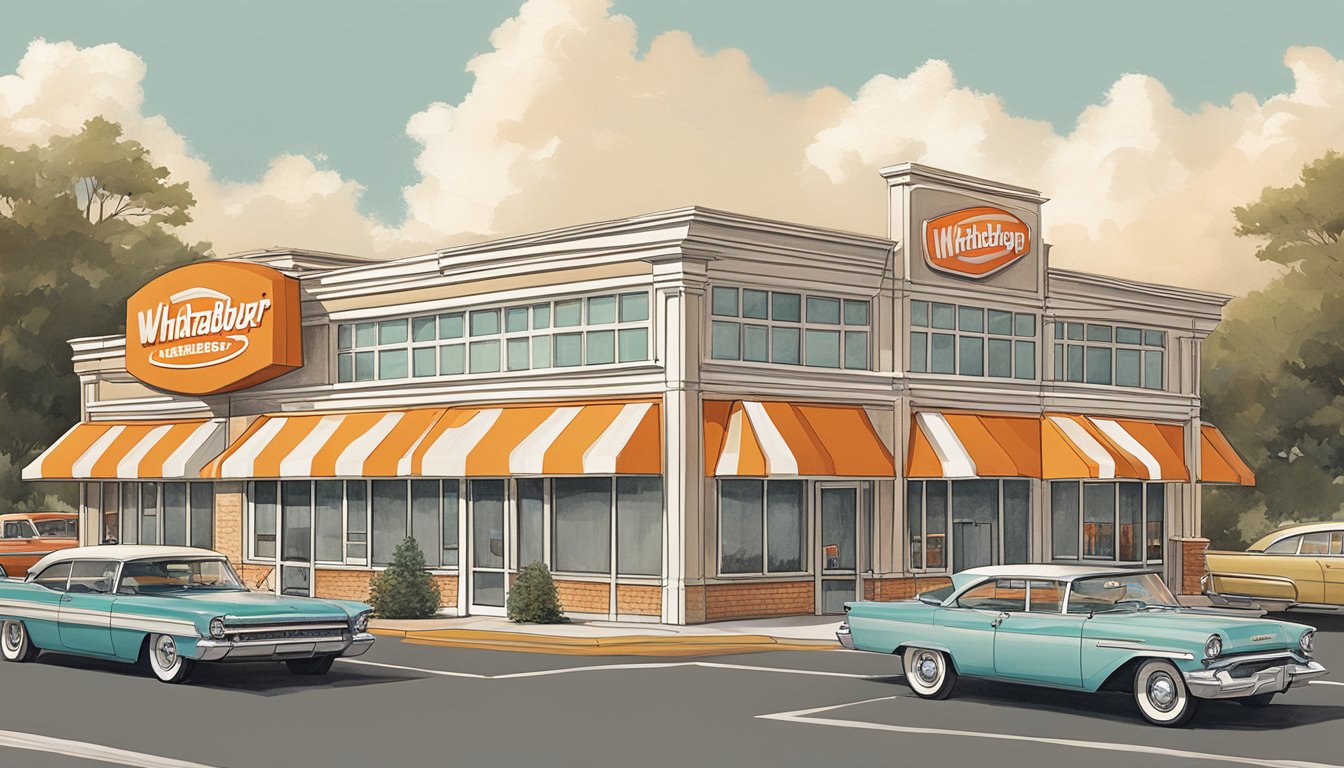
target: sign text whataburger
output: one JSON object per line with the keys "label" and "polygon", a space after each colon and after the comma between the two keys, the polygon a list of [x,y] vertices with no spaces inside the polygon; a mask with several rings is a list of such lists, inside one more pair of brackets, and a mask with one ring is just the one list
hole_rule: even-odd
{"label": "sign text whataburger", "polygon": [[970,278],[982,278],[1005,268],[1027,255],[1031,248],[1031,234],[1029,226],[1018,217],[1001,208],[982,206],[949,213],[924,222],[923,241],[926,262],[933,269]]}
{"label": "sign text whataburger", "polygon": [[298,301],[298,281],[266,266],[237,262],[205,262],[176,269],[149,283],[127,301],[127,369],[133,376],[159,389],[186,394],[213,394],[243,389],[302,366]]}

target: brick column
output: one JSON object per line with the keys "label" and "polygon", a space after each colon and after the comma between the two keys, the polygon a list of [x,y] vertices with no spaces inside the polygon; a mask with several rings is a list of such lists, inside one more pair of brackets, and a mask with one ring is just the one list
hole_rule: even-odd
{"label": "brick column", "polygon": [[1180,595],[1195,595],[1202,594],[1201,581],[1206,572],[1205,556],[1209,543],[1209,539],[1193,537],[1173,537],[1171,541],[1170,552],[1172,557],[1177,560],[1176,565],[1177,582],[1171,585]]}

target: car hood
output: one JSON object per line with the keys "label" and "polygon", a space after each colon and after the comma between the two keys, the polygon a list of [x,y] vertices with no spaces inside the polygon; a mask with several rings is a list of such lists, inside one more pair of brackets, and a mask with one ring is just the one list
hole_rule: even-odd
{"label": "car hood", "polygon": [[336,602],[312,598],[283,596],[260,592],[233,592],[186,591],[167,594],[137,597],[128,599],[143,604],[163,607],[166,600],[188,604],[191,608],[212,611],[230,618],[251,622],[281,622],[299,619],[323,619],[346,621],[349,617],[346,608]]}
{"label": "car hood", "polygon": [[1311,628],[1305,625],[1269,619],[1181,610],[1098,614],[1087,622],[1087,635],[1095,637],[1104,635],[1141,640],[1155,645],[1162,641],[1192,644],[1200,651],[1210,635],[1217,633],[1223,637],[1223,654],[1297,648],[1301,634]]}

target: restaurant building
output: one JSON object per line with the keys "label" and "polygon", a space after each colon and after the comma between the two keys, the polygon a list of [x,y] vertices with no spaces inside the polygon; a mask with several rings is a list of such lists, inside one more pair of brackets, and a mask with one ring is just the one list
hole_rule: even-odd
{"label": "restaurant building", "polygon": [[204,545],[229,555],[251,586],[297,594],[365,599],[370,578],[409,534],[419,543],[450,614],[501,614],[517,568],[541,560],[553,571],[566,612],[582,617],[691,623],[746,617],[839,612],[854,598],[896,599],[944,582],[950,573],[977,565],[1026,562],[1085,562],[1157,569],[1186,592],[1202,567],[1200,484],[1255,482],[1217,428],[1200,422],[1200,345],[1219,321],[1227,296],[1050,268],[1040,233],[1043,197],[1032,190],[912,164],[886,168],[891,230],[885,239],[693,207],[464,246],[382,263],[300,250],[268,250],[176,269],[150,282],[128,302],[127,334],[73,340],[83,419],[25,470],[25,479],[80,480],[84,540]]}

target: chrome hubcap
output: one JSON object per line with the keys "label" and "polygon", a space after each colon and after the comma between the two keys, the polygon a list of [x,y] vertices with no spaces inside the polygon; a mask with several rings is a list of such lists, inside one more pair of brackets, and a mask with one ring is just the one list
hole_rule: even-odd
{"label": "chrome hubcap", "polygon": [[171,638],[167,637],[162,637],[156,645],[156,653],[161,668],[168,669],[175,663],[177,656],[175,644]]}
{"label": "chrome hubcap", "polygon": [[5,633],[5,637],[6,643],[10,649],[17,649],[22,640],[21,627],[16,623],[11,622],[6,626]]}
{"label": "chrome hubcap", "polygon": [[927,656],[923,656],[919,661],[917,668],[917,674],[924,683],[929,684],[933,683],[937,677],[938,671],[938,666],[935,660]]}
{"label": "chrome hubcap", "polygon": [[1156,674],[1150,680],[1148,686],[1148,696],[1154,707],[1163,712],[1167,712],[1173,709],[1176,703],[1177,696],[1174,682],[1166,674]]}

